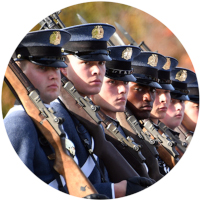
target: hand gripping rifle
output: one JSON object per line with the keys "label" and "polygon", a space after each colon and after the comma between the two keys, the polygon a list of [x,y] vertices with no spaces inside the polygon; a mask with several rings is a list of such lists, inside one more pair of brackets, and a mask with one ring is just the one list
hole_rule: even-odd
{"label": "hand gripping rifle", "polygon": [[[108,172],[110,180],[115,183],[124,180],[126,180],[131,177],[135,176],[139,176],[137,173],[127,162],[121,155],[114,147],[111,143],[106,140],[104,134],[100,125],[102,120],[98,113],[99,107],[93,104],[93,102],[87,97],[82,97],[75,88],[72,82],[69,80],[61,72],[61,80],[62,84],[61,93],[61,100],[64,105],[68,110],[70,112],[84,125],[89,132],[92,137],[94,138],[95,144],[94,152],[90,152],[96,154],[104,163]],[[48,27],[56,28],[65,27],[57,15],[61,12],[57,12],[44,19],[40,24],[43,26],[42,29],[48,29]],[[131,146],[137,149],[138,156],[140,156],[140,150],[139,146],[129,142],[129,146]],[[143,159],[142,154],[140,159]],[[84,115],[86,111],[87,115]],[[118,176],[115,175],[118,174]],[[52,23],[50,24],[47,23]]]}
{"label": "hand gripping rifle", "polygon": [[151,121],[147,119],[143,120],[141,120],[140,123],[144,126],[143,131],[151,135],[152,138],[157,140],[158,142],[158,144],[157,149],[162,160],[172,169],[179,160],[179,154],[176,150],[175,148],[176,144],[173,140],[171,140],[167,134],[157,131],[155,127]]}
{"label": "hand gripping rifle", "polygon": [[70,149],[66,149],[65,143],[67,139],[66,139],[64,130],[61,127],[63,120],[55,116],[52,108],[47,109],[40,98],[39,93],[32,84],[26,76],[14,61],[12,58],[11,58],[5,74],[5,81],[11,88],[19,99],[28,115],[29,115],[35,124],[47,140],[52,146],[55,152],[55,156],[54,169],[60,174],[64,177],[70,195],[81,197],[85,197],[92,194],[97,194],[97,192],[90,182],[85,176],[69,154]]}

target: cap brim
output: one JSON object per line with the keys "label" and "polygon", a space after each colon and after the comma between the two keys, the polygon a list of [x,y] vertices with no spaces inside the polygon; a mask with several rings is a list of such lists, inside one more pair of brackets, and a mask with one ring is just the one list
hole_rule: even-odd
{"label": "cap brim", "polygon": [[101,54],[103,55],[99,54],[100,55],[92,54],[87,54],[89,55],[84,55],[78,56],[74,55],[77,57],[82,60],[89,61],[111,61],[112,60],[110,56],[109,55],[105,55]]}
{"label": "cap brim", "polygon": [[39,61],[35,60],[30,60],[30,62],[35,63],[33,64],[44,66],[58,68],[65,68],[69,66],[63,61],[42,61],[42,63],[39,59]]}
{"label": "cap brim", "polygon": [[188,95],[179,94],[177,93],[171,92],[171,98],[174,99],[186,101],[186,100],[189,101],[190,100]]}
{"label": "cap brim", "polygon": [[190,99],[189,101],[199,104],[199,96],[195,95],[188,95]]}
{"label": "cap brim", "polygon": [[162,89],[161,85],[159,83],[151,81],[147,81],[143,79],[135,78],[138,80],[135,81],[136,83],[150,87],[152,87],[158,89]]}
{"label": "cap brim", "polygon": [[162,88],[162,89],[172,91],[176,90],[175,89],[171,84],[163,84],[159,83]]}
{"label": "cap brim", "polygon": [[114,76],[109,75],[105,75],[105,77],[110,78],[116,80],[127,82],[136,82],[137,79],[132,75],[126,75],[119,77],[121,76],[112,75]]}

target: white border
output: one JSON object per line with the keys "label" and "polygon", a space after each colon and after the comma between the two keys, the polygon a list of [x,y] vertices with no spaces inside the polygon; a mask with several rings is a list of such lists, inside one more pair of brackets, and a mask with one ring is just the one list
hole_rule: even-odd
{"label": "white border", "polygon": [[[32,1],[19,0],[15,1],[5,1],[1,6],[0,16],[1,22],[0,42],[1,68],[0,79],[2,85],[2,82],[6,67],[10,57],[15,48],[26,33],[42,19],[51,13],[71,5],[85,2],[80,0],[74,0],[73,3],[65,0],[56,1],[54,0],[36,0]],[[199,2],[195,0],[188,1],[170,0],[166,1],[154,0],[143,0],[137,1],[133,0],[126,4],[142,10],[146,12],[159,20],[169,28],[178,38],[185,48],[191,59],[197,73],[199,73],[199,56],[198,56],[200,44],[199,39],[200,34],[199,27],[199,21],[200,17],[199,10]],[[44,184],[35,177],[30,175],[29,171],[21,162],[15,154],[14,150],[11,148],[8,150],[10,143],[5,132],[5,129],[1,118],[0,123],[1,127],[0,142],[0,153],[1,157],[0,170],[0,175],[1,191],[0,196],[7,199],[18,198],[22,200],[28,199],[30,200],[38,198],[41,199],[45,198],[49,200],[54,199],[65,199],[69,197],[62,193],[52,189],[48,186]],[[199,161],[198,148],[200,145],[198,144],[199,138],[199,124],[198,122],[196,133],[190,147],[180,162],[166,177],[150,188],[140,193],[130,196],[134,199],[141,198],[169,200],[170,199],[189,199],[191,195],[193,200],[198,199],[198,193],[199,185],[198,181],[200,177],[199,168]],[[112,1],[112,2],[125,3],[123,0]],[[19,175],[23,173],[23,178]],[[69,196],[73,199],[76,197]]]}

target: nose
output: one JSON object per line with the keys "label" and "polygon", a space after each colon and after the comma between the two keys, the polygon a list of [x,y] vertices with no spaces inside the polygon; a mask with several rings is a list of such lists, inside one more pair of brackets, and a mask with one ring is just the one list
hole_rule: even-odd
{"label": "nose", "polygon": [[167,99],[166,95],[164,94],[162,94],[159,96],[160,102],[165,103],[166,103]]}
{"label": "nose", "polygon": [[100,70],[98,65],[96,64],[95,63],[92,67],[92,75],[96,75],[100,74]]}
{"label": "nose", "polygon": [[48,72],[49,72],[48,76],[50,80],[53,79],[57,79],[60,74],[60,70],[57,68],[52,67],[50,68],[49,68]]}
{"label": "nose", "polygon": [[147,101],[151,102],[153,99],[153,94],[150,92],[146,92],[143,96],[143,100],[146,101]]}
{"label": "nose", "polygon": [[118,93],[121,94],[121,93],[125,94],[128,90],[128,85],[126,85],[123,83],[122,85],[121,83],[118,87]]}
{"label": "nose", "polygon": [[177,103],[176,106],[176,110],[182,110],[183,106],[182,103]]}

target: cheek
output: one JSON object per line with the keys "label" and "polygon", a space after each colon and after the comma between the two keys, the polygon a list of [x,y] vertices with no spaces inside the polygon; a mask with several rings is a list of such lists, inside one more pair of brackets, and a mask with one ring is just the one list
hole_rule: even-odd
{"label": "cheek", "polygon": [[170,117],[174,117],[174,116],[176,112],[174,106],[171,106],[171,104],[167,110],[167,115]]}
{"label": "cheek", "polygon": [[128,97],[127,97],[130,102],[131,102],[135,101],[133,100],[136,99],[136,96],[134,92],[130,90],[128,94]]}

